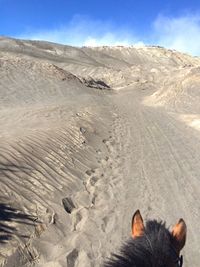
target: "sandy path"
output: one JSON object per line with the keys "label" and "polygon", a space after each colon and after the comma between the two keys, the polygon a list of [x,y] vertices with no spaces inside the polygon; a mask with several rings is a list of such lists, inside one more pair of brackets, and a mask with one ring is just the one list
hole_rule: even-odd
{"label": "sandy path", "polygon": [[123,237],[128,235],[129,225],[133,211],[140,208],[145,218],[155,218],[165,220],[169,226],[174,224],[181,216],[186,220],[188,227],[188,236],[187,245],[185,249],[185,266],[197,266],[200,247],[198,240],[200,232],[198,225],[200,207],[198,198],[200,191],[200,182],[199,178],[200,158],[199,154],[200,148],[200,140],[197,132],[183,123],[179,121],[175,114],[172,115],[163,109],[146,107],[141,103],[146,94],[145,92],[132,91],[122,92],[115,96],[116,105],[121,118],[120,122],[122,127],[129,129],[121,140],[126,148],[124,164],[122,168],[124,182],[125,198],[121,200],[120,206],[114,209],[121,209],[121,214],[124,218]]}
{"label": "sandy path", "polygon": [[[148,95],[148,91],[141,91],[132,90],[110,95],[110,106],[113,111],[113,122],[110,126],[110,137],[102,142],[106,145],[107,154],[99,154],[99,166],[89,174],[86,180],[86,189],[89,194],[93,205],[88,208],[74,213],[75,217],[82,218],[76,225],[76,231],[73,238],[75,248],[68,253],[67,260],[70,267],[76,266],[81,267],[83,263],[89,266],[100,266],[105,258],[110,255],[111,251],[116,251],[122,242],[130,236],[130,222],[134,211],[139,208],[142,212],[145,219],[154,218],[161,220],[166,220],[167,226],[173,226],[181,216],[186,220],[188,227],[188,234],[187,245],[183,252],[185,266],[197,266],[200,246],[198,240],[199,232],[198,223],[199,205],[198,196],[200,192],[198,172],[200,165],[200,158],[199,154],[200,142],[197,132],[179,120],[177,115],[164,109],[147,107],[142,104],[144,98]],[[67,246],[71,247],[71,240]]]}
{"label": "sandy path", "polygon": [[[39,207],[38,212],[44,223],[36,226],[35,234],[31,237],[31,242],[26,242],[27,248],[13,255],[5,266],[12,266],[16,260],[23,266],[30,266],[34,262],[35,266],[42,267],[50,266],[59,267],[67,265],[68,267],[101,266],[105,258],[118,249],[122,241],[129,237],[130,231],[130,223],[133,212],[139,208],[145,219],[154,218],[165,220],[170,227],[182,216],[186,221],[188,226],[188,236],[187,245],[184,251],[185,261],[185,266],[197,266],[200,247],[198,240],[200,232],[198,226],[199,202],[198,198],[200,191],[198,174],[200,166],[200,141],[198,132],[179,120],[178,115],[161,108],[155,108],[143,105],[143,99],[148,95],[148,91],[127,90],[119,93],[108,94],[104,103],[104,111],[98,119],[91,119],[84,113],[76,118],[77,123],[67,121],[69,127],[70,122],[74,127],[67,129],[63,126],[54,131],[37,134],[37,139],[34,134],[27,135],[20,141],[10,145],[5,143],[1,161],[12,162],[11,169],[2,170],[4,185],[1,189],[2,193],[6,191],[14,192],[13,198],[22,203],[28,212],[32,208],[35,216],[35,204],[30,203],[32,198]],[[24,230],[19,232],[25,235],[29,234],[29,226],[35,224],[33,218],[23,215]],[[69,214],[63,208],[62,199],[70,197],[75,206]],[[71,155],[66,148],[65,144],[73,144]],[[23,258],[29,259],[27,264],[23,263]],[[108,109],[113,116],[108,116]],[[24,167],[19,172],[19,166]],[[82,142],[86,142],[83,149]],[[23,184],[20,177],[24,177]],[[76,132],[80,127],[80,133]]]}

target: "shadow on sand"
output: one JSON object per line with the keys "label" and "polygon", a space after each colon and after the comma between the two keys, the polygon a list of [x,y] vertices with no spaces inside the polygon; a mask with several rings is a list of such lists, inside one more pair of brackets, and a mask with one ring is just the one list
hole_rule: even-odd
{"label": "shadow on sand", "polygon": [[[4,244],[10,240],[15,236],[22,238],[28,238],[31,236],[26,235],[26,230],[23,226],[30,225],[34,226],[39,222],[38,218],[32,215],[25,213],[21,210],[15,207],[11,204],[9,200],[5,200],[3,196],[1,197],[0,198],[0,244]],[[0,161],[0,183],[4,184],[4,179],[10,179],[11,174],[12,175],[18,175],[18,171],[20,173],[24,172],[28,175],[29,171],[31,171],[31,168],[29,166],[25,166],[21,164],[15,164],[8,162],[4,163]]]}
{"label": "shadow on sand", "polygon": [[17,228],[13,226],[12,225],[13,222],[17,223],[19,226],[19,224],[26,225],[35,225],[36,223],[37,218],[33,216],[26,214],[14,208],[13,208],[6,204],[2,204],[1,202],[0,207],[0,244],[3,244],[7,242],[12,239],[13,236],[15,235],[22,238],[29,238],[29,236],[21,234]]}

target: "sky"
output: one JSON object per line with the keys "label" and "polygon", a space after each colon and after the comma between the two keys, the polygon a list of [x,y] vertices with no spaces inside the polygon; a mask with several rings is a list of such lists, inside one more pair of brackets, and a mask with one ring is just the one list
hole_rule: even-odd
{"label": "sky", "polygon": [[192,0],[170,0],[166,1],[136,0],[102,0],[100,1],[84,0],[0,0],[0,35],[24,39],[43,40],[59,43],[77,46],[121,45],[133,45],[137,46],[148,45],[158,45],[195,55],[200,56],[200,1]]}

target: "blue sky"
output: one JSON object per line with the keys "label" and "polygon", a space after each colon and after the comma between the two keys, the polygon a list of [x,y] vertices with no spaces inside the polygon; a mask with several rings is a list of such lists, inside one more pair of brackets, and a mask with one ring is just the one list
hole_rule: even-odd
{"label": "blue sky", "polygon": [[137,45],[150,44],[159,45],[175,49],[195,55],[200,55],[200,1],[190,0],[191,1],[179,0],[158,1],[138,0],[103,0],[99,1],[83,0],[59,0],[55,1],[51,0],[0,0],[0,35],[3,35],[20,38],[46,40],[54,42],[79,46],[86,45],[96,46],[97,45]]}

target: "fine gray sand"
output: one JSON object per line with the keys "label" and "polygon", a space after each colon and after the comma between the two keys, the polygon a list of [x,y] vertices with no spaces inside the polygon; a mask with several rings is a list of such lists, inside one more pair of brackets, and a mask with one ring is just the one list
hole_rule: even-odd
{"label": "fine gray sand", "polygon": [[140,209],[144,219],[152,219],[165,220],[169,227],[175,224],[180,217],[185,219],[188,229],[187,243],[183,251],[184,259],[184,266],[197,267],[199,263],[200,247],[200,229],[199,225],[200,209],[200,59],[159,47],[115,47],[79,48],[38,41],[24,41],[0,37],[0,266],[5,267],[93,267],[102,266],[104,260],[113,252],[117,252],[120,245],[130,236],[130,221],[135,210]]}

